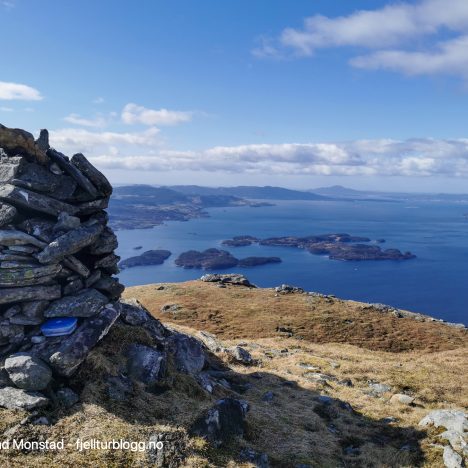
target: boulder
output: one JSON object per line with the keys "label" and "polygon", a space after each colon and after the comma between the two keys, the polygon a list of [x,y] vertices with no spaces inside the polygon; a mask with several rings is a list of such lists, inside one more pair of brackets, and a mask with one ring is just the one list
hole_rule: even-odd
{"label": "boulder", "polygon": [[241,274],[204,274],[200,279],[201,281],[208,282],[213,282],[225,284],[230,284],[251,287],[256,288],[245,276]]}
{"label": "boulder", "polygon": [[130,325],[141,325],[146,322],[149,318],[149,313],[138,300],[134,298],[119,301],[120,309],[121,319],[126,323]]}
{"label": "boulder", "polygon": [[165,353],[144,345],[138,344],[133,344],[128,348],[127,370],[130,377],[143,383],[149,385],[159,382],[164,376],[166,368],[166,362],[167,358]]}
{"label": "boulder", "polygon": [[0,389],[0,406],[9,409],[29,410],[29,411],[44,407],[48,405],[49,401],[45,396],[38,392],[25,390],[13,387],[5,387]]}
{"label": "boulder", "polygon": [[60,404],[67,408],[72,406],[78,402],[79,400],[79,396],[72,389],[67,387],[63,387],[56,392],[56,397]]}
{"label": "boulder", "polygon": [[400,394],[394,394],[390,399],[390,403],[395,404],[411,405],[414,401],[414,397],[408,396],[410,395]]}
{"label": "boulder", "polygon": [[201,343],[193,337],[179,333],[175,333],[168,338],[168,349],[172,356],[176,367],[178,371],[191,375],[197,375],[203,368],[205,364],[205,354]]}
{"label": "boulder", "polygon": [[444,410],[436,410],[432,411],[422,419],[419,423],[420,426],[425,427],[431,426],[438,427],[443,427],[448,430],[452,430],[462,434],[468,430],[468,421],[467,414],[460,410],[446,409]]}
{"label": "boulder", "polygon": [[242,364],[246,365],[250,365],[253,363],[253,359],[250,353],[245,349],[239,346],[235,346],[231,348],[229,348],[225,351],[236,361]]}
{"label": "boulder", "polygon": [[450,447],[449,446],[445,446],[444,448],[443,457],[444,464],[446,468],[463,468],[464,466],[463,458]]}
{"label": "boulder", "polygon": [[0,147],[4,149],[10,156],[18,154],[24,155],[40,164],[45,165],[49,160],[43,149],[43,145],[35,142],[32,134],[22,129],[10,129],[0,124]]}
{"label": "boulder", "polygon": [[18,353],[8,357],[5,361],[5,368],[12,382],[18,387],[25,390],[42,390],[46,388],[52,378],[52,374],[51,370],[43,361],[36,357],[27,353]]}
{"label": "boulder", "polygon": [[217,447],[232,440],[235,437],[243,437],[246,427],[245,419],[249,408],[248,402],[231,398],[226,398],[218,400],[214,406],[198,418],[191,427],[189,433],[192,435],[203,437]]}

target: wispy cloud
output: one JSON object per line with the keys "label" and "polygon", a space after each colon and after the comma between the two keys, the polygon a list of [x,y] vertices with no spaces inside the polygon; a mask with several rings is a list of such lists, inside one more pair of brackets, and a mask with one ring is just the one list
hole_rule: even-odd
{"label": "wispy cloud", "polygon": [[146,130],[141,132],[117,132],[103,131],[105,132],[91,131],[86,129],[68,128],[61,129],[50,132],[50,140],[52,145],[63,150],[65,153],[84,152],[92,154],[118,146],[122,147],[122,150],[127,147],[136,148],[143,148],[147,149],[159,145],[159,129],[151,127]]}
{"label": "wispy cloud", "polygon": [[190,121],[194,113],[185,111],[176,111],[165,109],[158,109],[158,110],[146,108],[133,103],[129,103],[124,108],[121,115],[122,121],[126,124],[142,124],[151,126],[156,125],[164,126],[175,125]]}
{"label": "wispy cloud", "polygon": [[13,112],[14,110],[13,108],[4,106],[0,106],[0,111],[5,112]]}
{"label": "wispy cloud", "polygon": [[[305,19],[301,28],[285,28],[276,38],[263,38],[260,46],[253,49],[252,53],[257,57],[274,57],[282,55],[301,57],[312,57],[319,49],[342,47],[362,48],[370,51],[350,60],[352,66],[369,69],[383,68],[410,74],[450,74],[468,79],[467,43],[468,39],[468,2],[464,0],[421,0],[417,2],[393,3],[378,9],[356,11],[347,16],[331,17],[316,15]],[[447,40],[447,32],[451,36]]]}
{"label": "wispy cloud", "polygon": [[15,100],[38,101],[43,99],[43,98],[40,92],[36,89],[30,86],[23,84],[8,82],[0,81],[0,100]]}
{"label": "wispy cloud", "polygon": [[98,97],[96,98],[91,102],[94,104],[101,104],[105,102],[104,98],[102,97]]}
{"label": "wispy cloud", "polygon": [[73,113],[65,117],[64,120],[65,121],[72,124],[81,126],[99,128],[106,127],[108,120],[102,116],[97,116],[93,118],[84,118],[77,114]]}
{"label": "wispy cloud", "polygon": [[0,3],[1,6],[8,10],[9,10],[15,7],[16,6],[16,2],[13,0],[1,0]]}

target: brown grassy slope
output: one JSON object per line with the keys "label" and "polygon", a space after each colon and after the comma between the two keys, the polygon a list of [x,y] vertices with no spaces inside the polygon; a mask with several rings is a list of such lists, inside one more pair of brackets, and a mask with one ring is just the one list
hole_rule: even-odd
{"label": "brown grassy slope", "polygon": [[[154,316],[166,322],[189,326],[196,329],[209,331],[224,339],[253,339],[275,337],[285,335],[277,329],[291,331],[294,337],[315,343],[347,343],[373,350],[398,352],[413,350],[423,350],[431,352],[455,349],[467,343],[467,333],[463,330],[455,329],[436,322],[423,322],[408,318],[397,318],[389,314],[371,310],[364,310],[365,304],[352,301],[315,297],[304,294],[276,295],[273,289],[252,289],[236,286],[220,288],[214,283],[204,283],[200,281],[192,281],[184,283],[165,284],[162,290],[158,289],[161,285],[151,285],[128,288],[125,293],[125,297],[137,297],[151,312]],[[181,308],[173,312],[161,312],[161,307],[167,304],[177,304]]]}

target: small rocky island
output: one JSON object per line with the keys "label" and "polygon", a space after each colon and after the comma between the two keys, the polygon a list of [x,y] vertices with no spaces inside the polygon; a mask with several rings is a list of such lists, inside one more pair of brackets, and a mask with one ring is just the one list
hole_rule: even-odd
{"label": "small rocky island", "polygon": [[[281,246],[299,248],[307,250],[312,254],[321,255],[327,255],[330,259],[348,261],[379,260],[406,260],[416,258],[416,256],[410,252],[402,252],[397,249],[384,249],[374,244],[369,244],[372,240],[366,237],[354,236],[344,233],[316,235],[304,237],[298,237],[290,236],[261,239],[248,235],[236,236],[231,239],[223,241],[221,244],[232,247],[237,247],[248,246],[256,243],[267,246]],[[385,239],[378,239],[375,243],[384,243]]]}
{"label": "small rocky island", "polygon": [[214,248],[211,248],[201,252],[196,250],[192,250],[182,253],[175,261],[175,265],[185,268],[200,268],[210,270],[222,269],[236,267],[250,267],[263,265],[271,263],[280,263],[281,259],[278,257],[249,257],[241,259],[238,259],[227,251]]}
{"label": "small rocky island", "polygon": [[119,266],[121,270],[138,266],[160,265],[171,256],[171,252],[167,250],[150,250],[144,252],[140,255],[127,258],[119,263]]}

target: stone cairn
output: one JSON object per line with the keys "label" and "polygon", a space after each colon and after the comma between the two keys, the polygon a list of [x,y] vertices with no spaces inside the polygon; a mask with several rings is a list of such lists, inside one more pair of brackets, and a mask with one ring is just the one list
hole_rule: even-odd
{"label": "stone cairn", "polygon": [[[37,140],[25,130],[10,129],[0,125],[0,340],[1,388],[8,381],[9,394],[0,393],[0,405],[8,406],[8,398],[19,401],[42,397],[33,393],[46,388],[53,375],[67,377],[74,373],[89,351],[107,332],[119,316],[118,300],[124,288],[113,275],[118,273],[117,238],[108,225],[107,206],[113,189],[108,180],[81,153],[69,158],[49,146],[47,130],[42,130]],[[41,332],[41,326],[47,320],[60,317],[75,317],[78,321],[76,331],[66,336],[46,337]],[[29,407],[26,401],[21,407]]]}

